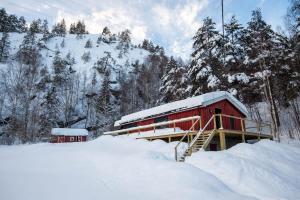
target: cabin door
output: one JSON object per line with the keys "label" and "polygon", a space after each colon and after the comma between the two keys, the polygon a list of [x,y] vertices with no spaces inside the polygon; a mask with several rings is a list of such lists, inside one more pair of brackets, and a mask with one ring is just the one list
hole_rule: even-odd
{"label": "cabin door", "polygon": [[[220,122],[221,124],[220,116],[216,116],[216,129],[218,129],[222,126],[221,125]],[[215,114],[221,114],[222,113],[222,109],[218,108],[215,108]]]}

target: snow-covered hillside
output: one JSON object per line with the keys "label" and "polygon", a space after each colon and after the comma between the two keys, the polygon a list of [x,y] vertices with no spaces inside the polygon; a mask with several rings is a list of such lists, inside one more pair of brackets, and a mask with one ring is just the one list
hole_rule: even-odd
{"label": "snow-covered hillside", "polygon": [[161,141],[150,142],[142,140],[136,140],[125,137],[116,137],[104,136],[92,141],[84,143],[60,144],[44,144],[9,146],[0,146],[0,199],[10,200],[61,199],[91,199],[150,199],[205,199],[291,199],[300,199],[300,174],[299,170],[300,160],[300,146],[295,147],[270,141],[262,141],[254,145],[246,144],[240,144],[228,150],[219,152],[199,152],[195,154],[184,163],[175,162],[173,158],[173,148],[175,143],[165,143]]}
{"label": "snow-covered hillside", "polygon": [[[95,63],[101,58],[107,56],[106,52],[110,53],[111,57],[115,62],[114,64],[115,68],[124,68],[124,66],[129,65],[137,60],[142,64],[144,60],[149,54],[149,52],[143,49],[135,47],[134,44],[130,46],[127,53],[123,54],[121,58],[119,55],[120,51],[121,50],[117,49],[118,41],[114,43],[109,44],[102,42],[99,44],[97,44],[97,40],[100,34],[85,34],[80,38],[74,34],[66,34],[66,36],[64,37],[57,36],[50,39],[45,43],[45,48],[43,48],[41,52],[42,56],[42,63],[50,68],[53,62],[53,58],[57,50],[61,53],[61,57],[66,57],[68,53],[75,59],[75,63],[73,66],[76,71],[82,74],[87,73],[88,76],[92,73],[92,69]],[[10,50],[10,54],[13,55],[17,52],[21,44],[26,33],[10,33],[9,37],[11,44]],[[86,63],[82,58],[83,54],[90,52],[90,60]],[[85,48],[86,43],[89,39],[91,42],[91,48]],[[42,34],[37,34],[37,38],[38,40],[42,39]]]}

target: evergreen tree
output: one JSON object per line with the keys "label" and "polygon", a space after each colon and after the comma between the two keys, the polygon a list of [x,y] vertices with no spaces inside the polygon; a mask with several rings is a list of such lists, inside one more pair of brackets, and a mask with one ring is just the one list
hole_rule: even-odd
{"label": "evergreen tree", "polygon": [[19,61],[27,65],[35,65],[39,63],[40,54],[38,46],[36,39],[36,34],[35,36],[34,32],[28,32],[24,37],[22,44],[21,44],[17,53],[17,57]]}
{"label": "evergreen tree", "polygon": [[54,74],[53,77],[53,84],[56,89],[62,88],[65,84],[67,80],[66,74],[67,72],[67,62],[63,59],[61,58],[59,50],[56,50],[55,53],[55,57],[54,55],[52,66]]}
{"label": "evergreen tree", "polygon": [[104,75],[100,91],[99,96],[96,107],[97,108],[96,110],[98,114],[105,116],[109,116],[109,115],[112,110],[112,98],[110,82],[110,73],[111,72],[107,71],[106,72]]}
{"label": "evergreen tree", "polygon": [[33,20],[31,24],[30,25],[29,31],[32,33],[42,33],[43,29],[42,31],[42,24],[41,19],[37,19],[39,20]]}
{"label": "evergreen tree", "polygon": [[88,52],[84,52],[84,53],[81,58],[84,62],[85,63],[89,62],[91,59],[91,55],[89,50]]}
{"label": "evergreen tree", "polygon": [[40,121],[39,119],[40,128],[39,133],[40,131],[41,136],[49,136],[49,132],[50,133],[52,128],[58,127],[57,121],[58,122],[59,121],[60,107],[60,101],[55,87],[52,87],[46,94],[41,105],[42,109],[42,113],[40,115]]}
{"label": "evergreen tree", "polygon": [[242,94],[246,93],[248,92],[243,89],[247,89],[247,85],[249,82],[249,77],[245,73],[245,68],[243,63],[245,59],[245,54],[241,45],[241,40],[243,28],[238,22],[233,15],[229,22],[225,24],[225,35],[224,42],[225,40],[224,51],[225,49],[224,56],[224,73],[227,77],[227,90],[228,90],[242,100]]}
{"label": "evergreen tree", "polygon": [[203,20],[203,25],[199,28],[194,37],[193,49],[191,65],[190,65],[188,73],[191,81],[191,85],[190,90],[191,95],[197,95],[211,91],[217,88],[221,88],[223,67],[222,54],[222,45],[221,45],[223,41],[221,35],[216,31],[215,24],[210,17]]}
{"label": "evergreen tree", "polygon": [[105,74],[107,70],[111,70],[115,64],[115,60],[111,57],[111,53],[109,52],[103,52],[107,55],[101,58],[94,64],[94,68],[96,69],[98,73],[103,75],[104,74]]}
{"label": "evergreen tree", "polygon": [[52,29],[52,34],[56,36],[59,36],[64,37],[66,33],[66,26],[65,21],[63,18],[62,21],[54,25]]}
{"label": "evergreen tree", "polygon": [[2,35],[2,37],[0,41],[0,62],[4,62],[7,61],[7,60],[9,56],[10,43],[9,38],[9,34],[5,32],[3,32]]}
{"label": "evergreen tree", "polygon": [[7,14],[5,9],[3,8],[1,9],[0,10],[0,32],[10,32],[10,23],[8,19],[8,14]]}
{"label": "evergreen tree", "polygon": [[166,67],[166,70],[162,78],[161,87],[159,88],[161,97],[159,101],[163,103],[168,103],[174,101],[179,100],[184,98],[186,94],[185,90],[187,85],[187,81],[185,76],[186,74],[186,69],[178,63],[177,62],[172,56]]}
{"label": "evergreen tree", "polygon": [[90,39],[88,39],[85,45],[85,48],[92,48],[92,43]]}
{"label": "evergreen tree", "polygon": [[110,29],[108,27],[104,27],[104,28],[100,36],[99,36],[97,40],[97,44],[101,44],[99,43],[103,42],[108,44],[111,43],[113,39],[112,36]]}
{"label": "evergreen tree", "polygon": [[21,16],[18,21],[17,27],[16,28],[19,33],[22,33],[27,32],[26,20],[25,19],[23,16]]}
{"label": "evergreen tree", "polygon": [[248,88],[249,92],[244,94],[247,96],[244,98],[245,102],[251,103],[259,101],[259,97],[263,97],[266,101],[268,103],[274,127],[274,132],[278,134],[280,125],[278,109],[276,104],[276,100],[274,94],[274,89],[273,72],[275,68],[273,60],[275,59],[272,53],[274,46],[274,41],[275,35],[270,25],[266,24],[262,17],[261,11],[259,9],[252,12],[252,17],[249,23],[248,22],[248,27],[244,30],[242,38],[242,45],[245,50],[246,56],[244,63],[246,66],[245,73],[251,77]]}
{"label": "evergreen tree", "polygon": [[73,22],[70,26],[69,33],[72,34],[76,34],[76,24],[74,23]]}

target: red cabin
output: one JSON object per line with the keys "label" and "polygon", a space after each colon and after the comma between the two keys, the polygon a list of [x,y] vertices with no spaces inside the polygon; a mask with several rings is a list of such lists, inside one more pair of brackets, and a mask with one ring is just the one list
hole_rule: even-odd
{"label": "red cabin", "polygon": [[83,142],[87,141],[88,131],[85,129],[81,129],[63,128],[53,128],[51,131],[51,143],[59,143],[78,142]]}
{"label": "red cabin", "polygon": [[[227,92],[222,91],[218,92],[212,92],[178,101],[173,102],[152,108],[124,116],[120,120],[115,122],[115,126],[124,129],[167,121],[169,121],[195,116],[201,116],[201,122],[195,126],[196,131],[200,129],[200,125],[204,126],[208,121],[214,114],[222,114],[235,117],[242,118],[246,118],[247,114],[247,110],[245,106],[229,93]],[[225,119],[216,118],[215,127],[216,125],[218,129],[221,125],[220,120],[223,120],[222,125],[224,129],[237,130],[242,130],[241,124],[239,119],[233,118],[223,118]],[[188,130],[192,126],[193,122],[191,121],[186,121],[175,124],[176,126],[182,130]],[[213,122],[208,129],[214,129]],[[169,124],[168,127],[172,129],[173,124]],[[151,128],[147,129],[151,131]]]}

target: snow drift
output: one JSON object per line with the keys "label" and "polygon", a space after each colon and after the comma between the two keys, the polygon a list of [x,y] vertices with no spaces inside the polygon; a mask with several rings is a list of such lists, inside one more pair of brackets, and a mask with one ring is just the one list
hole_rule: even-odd
{"label": "snow drift", "polygon": [[299,171],[300,159],[300,148],[268,141],[262,141],[254,145],[240,144],[226,151],[218,152],[198,152],[188,159],[186,163],[179,163],[174,161],[174,147],[176,143],[166,143],[162,141],[151,142],[123,137],[104,136],[96,140],[84,143],[23,145],[15,146],[0,146],[0,199],[10,200],[61,199],[84,199],[88,200],[99,199],[156,199],[235,199],[300,199],[300,175]]}

